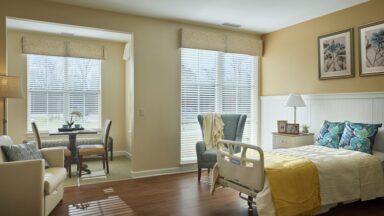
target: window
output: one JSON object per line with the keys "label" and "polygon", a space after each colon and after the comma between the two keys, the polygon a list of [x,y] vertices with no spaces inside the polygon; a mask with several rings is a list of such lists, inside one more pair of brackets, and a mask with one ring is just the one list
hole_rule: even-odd
{"label": "window", "polygon": [[247,143],[255,143],[256,119],[256,112],[257,90],[256,86],[257,76],[257,57],[246,55],[203,50],[182,48],[181,51],[181,163],[196,161],[196,156],[195,147],[196,141],[202,140],[202,135],[200,127],[197,120],[197,115],[201,113],[212,112],[217,112],[225,114],[247,114],[247,119],[242,140]]}
{"label": "window", "polygon": [[31,131],[30,123],[34,120],[42,131],[46,131],[50,129],[59,127],[70,119],[71,112],[78,111],[82,113],[82,117],[75,120],[87,128],[100,128],[101,91],[100,90],[101,60],[93,59],[37,55],[27,54],[28,80],[28,130]]}

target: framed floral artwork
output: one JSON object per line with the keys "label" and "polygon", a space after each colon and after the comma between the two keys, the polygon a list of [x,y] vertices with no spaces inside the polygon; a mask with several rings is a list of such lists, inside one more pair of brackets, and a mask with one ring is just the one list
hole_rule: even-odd
{"label": "framed floral artwork", "polygon": [[359,27],[359,41],[360,53],[359,51],[360,59],[360,76],[380,75],[384,74],[384,21],[379,21],[381,22],[376,22]]}
{"label": "framed floral artwork", "polygon": [[334,33],[321,36],[318,37],[319,65],[319,80],[338,78],[354,77],[353,56],[353,29],[348,29]]}

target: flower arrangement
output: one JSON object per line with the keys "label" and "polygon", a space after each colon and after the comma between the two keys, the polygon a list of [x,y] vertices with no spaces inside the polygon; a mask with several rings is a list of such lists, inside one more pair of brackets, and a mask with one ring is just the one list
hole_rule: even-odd
{"label": "flower arrangement", "polygon": [[75,121],[72,119],[75,117],[79,118],[83,116],[82,115],[81,112],[77,111],[73,111],[71,114],[70,120],[68,121],[67,122],[68,127],[71,128]]}

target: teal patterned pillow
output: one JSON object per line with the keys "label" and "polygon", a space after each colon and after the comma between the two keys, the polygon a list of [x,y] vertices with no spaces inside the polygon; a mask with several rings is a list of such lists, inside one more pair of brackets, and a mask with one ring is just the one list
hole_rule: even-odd
{"label": "teal patterned pillow", "polygon": [[359,151],[372,154],[372,149],[378,129],[383,125],[381,124],[368,124],[358,123],[346,122],[344,131],[339,144],[339,148],[347,149],[352,150]]}
{"label": "teal patterned pillow", "polygon": [[315,142],[315,145],[325,146],[327,147],[334,148],[338,148],[340,139],[344,130],[345,123],[343,122],[330,122],[326,120],[324,122],[319,134]]}
{"label": "teal patterned pillow", "polygon": [[[25,144],[4,145],[1,147],[6,156],[9,162],[10,161],[30,160],[39,159],[44,159],[41,153],[37,148],[35,144],[31,143],[27,143]],[[47,161],[45,161],[45,165],[46,169],[49,166]]]}

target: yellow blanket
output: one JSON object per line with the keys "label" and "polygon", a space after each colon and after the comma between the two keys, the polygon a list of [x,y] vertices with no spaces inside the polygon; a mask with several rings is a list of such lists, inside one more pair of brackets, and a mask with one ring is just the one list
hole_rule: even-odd
{"label": "yellow blanket", "polygon": [[298,157],[269,153],[265,153],[265,169],[271,189],[272,197],[275,207],[277,216],[287,216],[310,215],[320,208],[321,201],[320,200],[320,186],[317,168],[310,160]]}

